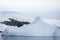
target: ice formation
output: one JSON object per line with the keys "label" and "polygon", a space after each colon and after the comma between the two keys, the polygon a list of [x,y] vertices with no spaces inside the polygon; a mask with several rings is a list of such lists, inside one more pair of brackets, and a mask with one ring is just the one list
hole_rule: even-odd
{"label": "ice formation", "polygon": [[53,25],[49,25],[49,24],[43,22],[40,18],[41,17],[36,17],[34,21],[32,22],[30,23],[32,24],[21,26],[23,27],[15,27],[11,26],[7,28],[6,29],[3,33],[3,35],[12,35],[25,36],[53,36],[53,34],[54,34],[57,27]]}

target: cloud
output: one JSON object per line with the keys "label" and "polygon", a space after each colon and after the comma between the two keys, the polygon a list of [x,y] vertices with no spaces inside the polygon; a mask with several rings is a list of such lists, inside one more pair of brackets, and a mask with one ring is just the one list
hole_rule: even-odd
{"label": "cloud", "polygon": [[22,13],[23,15],[27,15],[32,16],[30,15],[34,16],[38,15],[39,16],[42,18],[53,19],[60,19],[59,16],[60,18],[59,14],[60,16],[60,10],[59,12],[60,8],[60,0],[0,0],[0,11],[6,11],[4,10],[9,11],[7,10],[12,11],[16,11]]}

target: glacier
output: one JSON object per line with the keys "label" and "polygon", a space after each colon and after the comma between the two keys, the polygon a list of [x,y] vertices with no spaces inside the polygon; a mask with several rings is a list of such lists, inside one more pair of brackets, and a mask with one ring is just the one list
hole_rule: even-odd
{"label": "glacier", "polygon": [[[25,25],[21,27],[16,27],[10,26],[8,27],[4,30],[2,35],[12,35],[25,36],[55,36],[56,33],[56,37],[59,32],[57,32],[60,31],[60,29],[58,30],[57,29],[59,28],[57,26],[48,24],[44,22],[39,18],[41,17],[36,17],[33,21],[33,23],[32,21],[29,25]],[[60,34],[59,33],[59,35],[60,35]]]}

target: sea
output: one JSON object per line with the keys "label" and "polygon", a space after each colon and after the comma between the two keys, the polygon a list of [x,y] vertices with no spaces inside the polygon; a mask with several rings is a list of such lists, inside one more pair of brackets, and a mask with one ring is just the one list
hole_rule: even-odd
{"label": "sea", "polygon": [[4,35],[3,37],[2,33],[0,33],[0,40],[60,40],[60,37],[58,36],[52,36],[54,37],[50,36],[12,36],[14,35],[8,36]]}

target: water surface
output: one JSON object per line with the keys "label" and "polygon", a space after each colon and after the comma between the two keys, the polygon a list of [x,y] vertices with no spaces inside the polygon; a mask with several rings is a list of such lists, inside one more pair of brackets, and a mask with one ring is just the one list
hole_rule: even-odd
{"label": "water surface", "polygon": [[2,36],[0,33],[0,40],[60,40],[60,39],[59,35],[58,37],[56,36],[57,37],[47,36]]}

